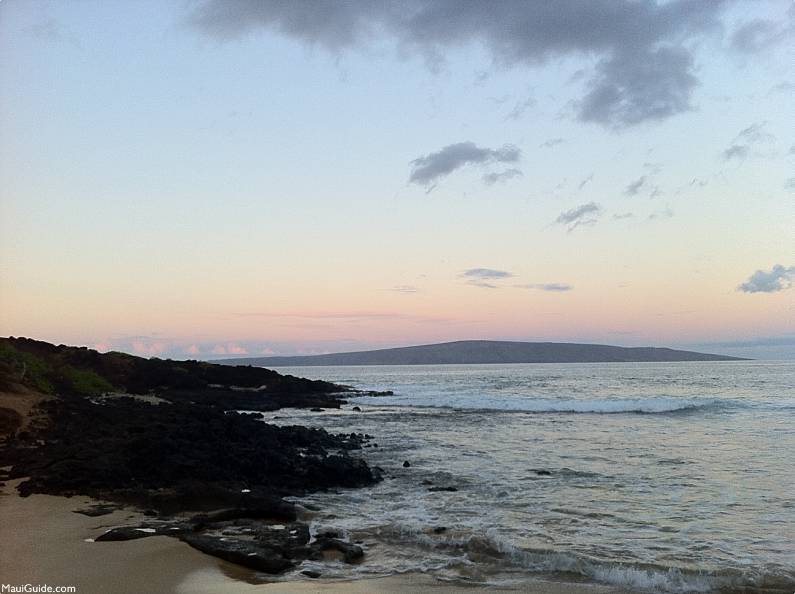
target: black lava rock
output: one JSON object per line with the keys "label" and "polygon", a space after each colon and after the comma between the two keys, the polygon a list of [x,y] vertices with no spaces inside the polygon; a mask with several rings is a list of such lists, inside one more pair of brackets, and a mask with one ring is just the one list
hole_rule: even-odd
{"label": "black lava rock", "polygon": [[296,562],[285,556],[283,550],[260,545],[253,541],[198,534],[184,534],[181,540],[200,551],[217,557],[227,561],[269,574],[275,574],[280,573],[295,566]]}

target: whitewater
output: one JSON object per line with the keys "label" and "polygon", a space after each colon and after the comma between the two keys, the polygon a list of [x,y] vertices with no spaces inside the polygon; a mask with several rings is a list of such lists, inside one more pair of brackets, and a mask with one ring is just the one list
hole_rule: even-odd
{"label": "whitewater", "polygon": [[371,434],[376,445],[361,452],[370,465],[383,468],[385,480],[373,487],[314,495],[296,500],[312,513],[312,531],[340,530],[367,549],[367,562],[357,566],[323,566],[325,577],[351,578],[419,571],[447,580],[486,585],[518,584],[526,575],[614,584],[639,592],[795,592],[795,362],[729,362],[323,367],[281,368],[280,372],[337,382],[362,390],[392,390],[393,395],[351,398],[339,411],[277,411],[266,422],[314,425],[335,432]]}

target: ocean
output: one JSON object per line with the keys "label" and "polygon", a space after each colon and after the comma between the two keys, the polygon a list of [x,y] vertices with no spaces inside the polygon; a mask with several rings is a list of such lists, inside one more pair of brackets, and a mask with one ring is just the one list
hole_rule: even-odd
{"label": "ocean", "polygon": [[511,585],[529,576],[605,583],[648,592],[795,592],[795,362],[726,362],[396,366],[280,368],[279,372],[342,383],[363,390],[393,390],[394,396],[353,398],[339,411],[282,410],[265,416],[268,423],[317,425],[333,432],[371,434],[375,445],[360,452],[370,465],[384,469],[384,481],[372,487],[315,494],[296,500],[308,509],[314,533],[336,528],[365,547],[367,558],[361,565],[318,565],[326,578],[369,577],[407,572],[424,572],[445,580],[494,585]]}

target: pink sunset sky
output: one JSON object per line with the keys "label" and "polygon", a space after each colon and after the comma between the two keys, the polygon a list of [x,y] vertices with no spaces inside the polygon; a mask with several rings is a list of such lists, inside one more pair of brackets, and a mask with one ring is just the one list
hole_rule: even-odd
{"label": "pink sunset sky", "polygon": [[435,21],[420,1],[410,22],[378,10],[357,12],[362,3],[323,19],[310,11],[295,23],[282,5],[251,3],[234,12],[215,0],[195,3],[0,3],[0,333],[151,356],[206,358],[239,355],[319,353],[467,339],[540,340],[682,347],[759,357],[795,358],[795,163],[792,61],[794,11],[791,2],[613,2],[610,15],[598,1],[565,16],[566,28],[538,3],[498,4],[486,19],[476,11],[487,3],[462,4],[460,18]]}

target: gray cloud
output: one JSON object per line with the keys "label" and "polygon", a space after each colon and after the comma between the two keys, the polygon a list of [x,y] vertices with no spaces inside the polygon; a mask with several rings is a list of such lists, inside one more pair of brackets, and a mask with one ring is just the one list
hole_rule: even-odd
{"label": "gray cloud", "polygon": [[625,128],[647,121],[663,120],[676,114],[690,110],[690,95],[699,82],[692,73],[693,59],[689,52],[680,48],[661,47],[656,49],[645,48],[635,53],[629,52],[616,55],[597,64],[597,73],[590,83],[590,89],[580,104],[579,120],[605,125],[615,129]]}
{"label": "gray cloud", "polygon": [[646,183],[648,178],[644,175],[627,185],[623,193],[628,196],[636,196],[640,191]]}
{"label": "gray cloud", "polygon": [[412,285],[398,285],[390,288],[389,291],[407,294],[416,293],[420,291],[416,286]]}
{"label": "gray cloud", "polygon": [[518,120],[524,114],[527,109],[535,106],[537,102],[533,97],[529,97],[516,103],[510,112],[506,115],[505,120]]}
{"label": "gray cloud", "polygon": [[795,190],[795,177],[791,177],[786,180],[786,181],[784,185],[784,189],[789,190]]}
{"label": "gray cloud", "polygon": [[762,144],[769,144],[775,141],[775,136],[769,133],[765,129],[768,122],[765,121],[752,124],[740,131],[734,139],[729,147],[722,152],[722,156],[724,160],[739,159],[744,159],[749,156],[753,147]]}
{"label": "gray cloud", "polygon": [[756,123],[750,125],[738,133],[736,140],[741,140],[751,144],[767,142],[771,142],[775,140],[774,136],[766,131],[765,128],[768,122],[764,121]]}
{"label": "gray cloud", "polygon": [[722,156],[724,160],[739,159],[745,159],[748,155],[750,151],[749,146],[743,145],[733,144],[722,152]]}
{"label": "gray cloud", "polygon": [[514,275],[507,271],[484,268],[474,268],[464,271],[460,276],[473,279],[500,279],[513,277]]}
{"label": "gray cloud", "polygon": [[766,50],[786,40],[794,30],[793,23],[795,12],[790,8],[789,17],[789,22],[760,19],[754,19],[740,26],[731,36],[731,47],[736,51],[752,54]]}
{"label": "gray cloud", "polygon": [[564,212],[559,215],[555,222],[567,226],[569,233],[579,226],[595,224],[601,214],[602,210],[601,206],[594,202],[590,202]]}
{"label": "gray cloud", "polygon": [[488,282],[513,277],[514,275],[507,271],[484,268],[473,268],[463,272],[459,276],[466,279],[467,284],[481,288],[496,289],[499,287],[493,282]]}
{"label": "gray cloud", "polygon": [[514,285],[515,288],[539,290],[549,292],[565,292],[573,290],[573,286],[565,283],[532,283],[528,284],[520,284]]}
{"label": "gray cloud", "polygon": [[737,290],[748,293],[759,293],[757,292],[771,293],[790,288],[795,277],[795,266],[786,267],[782,265],[774,265],[770,271],[758,270],[751,275],[747,281],[739,286]]}
{"label": "gray cloud", "polygon": [[545,141],[539,145],[539,148],[551,148],[557,145],[565,142],[565,139],[561,138],[552,138]]}
{"label": "gray cloud", "polygon": [[612,218],[615,220],[621,220],[635,217],[633,212],[626,212],[624,213],[618,213],[614,214]]}
{"label": "gray cloud", "polygon": [[497,289],[497,285],[484,281],[474,280],[471,280],[466,283],[480,288]]}
{"label": "gray cloud", "polygon": [[512,168],[496,173],[488,173],[483,176],[483,180],[486,185],[493,185],[498,182],[504,182],[517,177],[522,177],[523,174],[521,170],[515,168]]}
{"label": "gray cloud", "polygon": [[674,216],[674,212],[671,208],[667,207],[665,209],[651,213],[648,217],[649,220],[656,220],[672,218]]}
{"label": "gray cloud", "polygon": [[432,68],[444,60],[444,52],[468,44],[478,44],[488,51],[499,67],[536,66],[553,59],[574,56],[596,58],[596,68],[586,75],[586,94],[577,104],[578,119],[617,129],[647,121],[660,120],[690,109],[690,95],[698,82],[693,73],[693,59],[685,43],[708,33],[719,24],[718,18],[729,0],[675,0],[659,3],[655,0],[559,0],[554,3],[517,1],[485,2],[462,2],[455,0],[385,0],[349,2],[262,0],[208,0],[200,4],[190,16],[190,22],[201,31],[222,40],[239,37],[258,29],[270,30],[312,45],[319,45],[335,53],[385,38],[394,40],[401,51],[412,50],[421,54]]}
{"label": "gray cloud", "polygon": [[521,151],[515,146],[507,144],[498,149],[480,148],[472,142],[463,142],[447,146],[434,153],[423,156],[411,161],[412,171],[408,182],[431,187],[441,178],[466,165],[474,164],[483,165],[493,163],[515,163],[520,159]]}
{"label": "gray cloud", "polygon": [[582,190],[586,185],[592,181],[594,177],[594,176],[593,172],[590,175],[585,178],[580,182],[578,186],[578,190]]}

